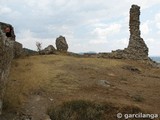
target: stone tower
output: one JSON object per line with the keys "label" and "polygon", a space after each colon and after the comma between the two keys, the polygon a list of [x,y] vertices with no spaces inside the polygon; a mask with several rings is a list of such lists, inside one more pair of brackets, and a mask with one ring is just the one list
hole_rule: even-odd
{"label": "stone tower", "polygon": [[130,18],[129,23],[130,35],[128,48],[126,48],[127,52],[129,52],[129,54],[131,54],[135,56],[134,58],[136,57],[138,59],[147,59],[148,57],[148,48],[144,41],[141,37],[140,34],[141,34],[140,29],[140,17],[139,19],[140,13],[140,7],[136,5],[132,5],[131,9],[130,10]]}
{"label": "stone tower", "polygon": [[128,47],[123,50],[119,50],[113,51],[110,53],[104,53],[100,55],[103,57],[116,58],[121,59],[125,59],[142,60],[149,60],[148,53],[148,48],[144,41],[141,37],[140,34],[141,34],[140,29],[140,7],[136,5],[132,5],[130,11],[129,27],[130,31],[130,35]]}

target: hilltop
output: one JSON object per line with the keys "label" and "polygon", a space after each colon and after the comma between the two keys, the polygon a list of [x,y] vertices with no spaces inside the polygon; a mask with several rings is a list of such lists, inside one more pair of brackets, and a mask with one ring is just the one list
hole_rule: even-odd
{"label": "hilltop", "polygon": [[[13,60],[10,74],[5,97],[6,110],[16,111],[20,114],[27,116],[31,116],[39,118],[43,118],[52,105],[56,106],[62,104],[67,101],[78,100],[83,100],[92,101],[96,103],[103,102],[109,103],[109,105],[113,105],[123,108],[130,106],[132,110],[132,108],[138,107],[140,110],[151,113],[157,113],[160,109],[159,97],[160,85],[160,69],[152,67],[140,61],[114,59],[92,58],[82,58],[70,56],[60,55],[45,55],[41,56],[32,56]],[[115,116],[116,112],[113,113],[107,112],[105,114]],[[125,112],[129,111],[127,109]]]}

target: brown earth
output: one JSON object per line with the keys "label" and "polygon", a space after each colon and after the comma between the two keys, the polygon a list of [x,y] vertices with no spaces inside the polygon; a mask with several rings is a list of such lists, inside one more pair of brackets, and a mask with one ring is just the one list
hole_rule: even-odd
{"label": "brown earth", "polygon": [[48,109],[53,105],[58,105],[65,101],[78,100],[87,100],[97,102],[104,102],[113,104],[120,107],[131,106],[137,107],[149,113],[160,114],[160,92],[160,68],[152,68],[151,66],[147,65],[141,61],[122,60],[118,59],[88,58],[81,58],[69,56],[55,55],[45,55],[43,56],[32,56],[24,58],[16,59],[12,62],[11,72],[9,77],[10,81],[7,87],[5,99],[5,109],[4,116],[0,120],[10,120],[8,113],[12,113],[16,111],[16,114],[30,118],[30,117],[34,118],[31,120],[49,120],[46,114]]}

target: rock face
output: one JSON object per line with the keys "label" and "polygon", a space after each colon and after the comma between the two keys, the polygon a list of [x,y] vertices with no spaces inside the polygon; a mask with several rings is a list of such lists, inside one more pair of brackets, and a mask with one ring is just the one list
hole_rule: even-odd
{"label": "rock face", "polygon": [[45,49],[40,52],[42,54],[47,54],[45,55],[50,54],[54,54],[56,50],[53,46],[54,45],[49,45],[49,46],[45,48]]}
{"label": "rock face", "polygon": [[23,51],[22,44],[18,42],[15,41],[13,44],[15,44],[12,46],[14,46],[13,50],[14,49],[13,53],[14,51],[14,58],[17,58],[21,56]]}
{"label": "rock face", "polygon": [[[18,57],[20,54],[22,49],[22,45],[19,43],[15,41],[15,37],[13,27],[10,25],[5,23],[1,23],[0,21],[0,115],[2,111],[3,98],[4,94],[7,81],[10,68],[11,62],[14,57]],[[5,27],[6,29],[8,26],[11,30],[11,34],[10,32],[9,35],[6,35]]]}
{"label": "rock face", "polygon": [[[10,34],[10,38],[9,36],[10,40],[11,40],[15,41],[16,35],[15,37],[14,31],[14,27],[13,29],[12,25],[5,23],[0,22],[1,31],[7,36],[7,33],[9,32]],[[11,31],[7,31],[6,33],[6,30],[8,27],[10,30]]]}
{"label": "rock face", "polygon": [[56,46],[58,51],[63,51],[67,52],[68,48],[68,45],[66,41],[65,37],[61,36],[57,38],[56,41]]}
{"label": "rock face", "polygon": [[122,59],[126,59],[143,60],[147,60],[149,59],[148,54],[148,48],[143,39],[141,38],[140,33],[140,22],[139,18],[140,14],[140,7],[136,5],[132,5],[131,9],[130,10],[130,18],[129,22],[130,34],[129,43],[128,47],[123,50],[120,50],[112,51],[112,53],[101,53],[100,56],[104,57],[115,58]]}

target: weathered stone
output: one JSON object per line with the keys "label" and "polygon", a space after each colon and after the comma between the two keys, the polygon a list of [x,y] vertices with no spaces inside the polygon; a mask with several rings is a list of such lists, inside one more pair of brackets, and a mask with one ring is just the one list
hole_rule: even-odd
{"label": "weathered stone", "polygon": [[[2,112],[3,98],[5,91],[5,89],[8,78],[11,62],[13,58],[20,55],[20,52],[22,48],[22,45],[20,43],[16,42],[15,41],[15,36],[13,28],[11,25],[5,23],[1,23],[0,21],[0,115]],[[11,33],[8,34],[10,35],[6,35],[6,31],[5,30],[8,26],[11,31]]]}
{"label": "weathered stone", "polygon": [[126,65],[121,68],[127,70],[128,70],[128,71],[136,73],[141,73],[141,72],[137,67],[128,65]]}
{"label": "weathered stone", "polygon": [[56,41],[56,46],[58,51],[65,51],[65,53],[68,49],[68,45],[66,41],[65,37],[61,36],[57,38]]}
{"label": "weathered stone", "polygon": [[0,22],[0,25],[2,33],[6,34],[5,30],[8,26],[11,30],[10,33],[11,31],[11,35],[10,40],[14,40],[14,42],[16,37],[14,33],[14,27],[13,29],[12,25],[5,23]]}
{"label": "weathered stone", "polygon": [[49,45],[49,46],[44,49],[45,50],[40,51],[41,54],[53,54],[57,51],[56,50],[53,45]]}
{"label": "weathered stone", "polygon": [[98,85],[105,87],[110,87],[111,85],[109,81],[105,80],[99,80],[98,83]]}
{"label": "weathered stone", "polygon": [[139,16],[140,14],[140,7],[136,5],[132,5],[131,9],[130,10],[130,23],[129,21],[130,29],[130,36],[128,48],[125,50],[131,54],[131,52],[134,56],[134,60],[135,58],[140,59],[148,59],[148,48],[144,41],[140,36],[140,28],[139,30],[140,26]]}
{"label": "weathered stone", "polygon": [[132,6],[130,10],[130,19],[129,21],[130,35],[128,47],[123,50],[119,50],[113,51],[110,53],[100,53],[99,56],[100,57],[112,58],[121,59],[126,59],[143,60],[149,60],[148,53],[148,48],[144,41],[140,36],[140,22],[139,18],[140,14],[140,7],[136,5],[132,5]]}
{"label": "weathered stone", "polygon": [[[12,44],[10,47],[10,40],[9,42],[7,38],[5,39],[4,40],[5,36],[2,35],[4,35],[1,30],[0,37],[0,114],[2,113],[2,109],[3,99],[5,88],[7,81],[7,79],[9,72],[11,61],[13,58],[13,49]],[[4,43],[8,43],[8,45],[6,44]]]}
{"label": "weathered stone", "polygon": [[15,45],[13,45],[14,47],[14,58],[17,58],[21,56],[23,51],[22,44],[18,42],[15,41],[13,44]]}

